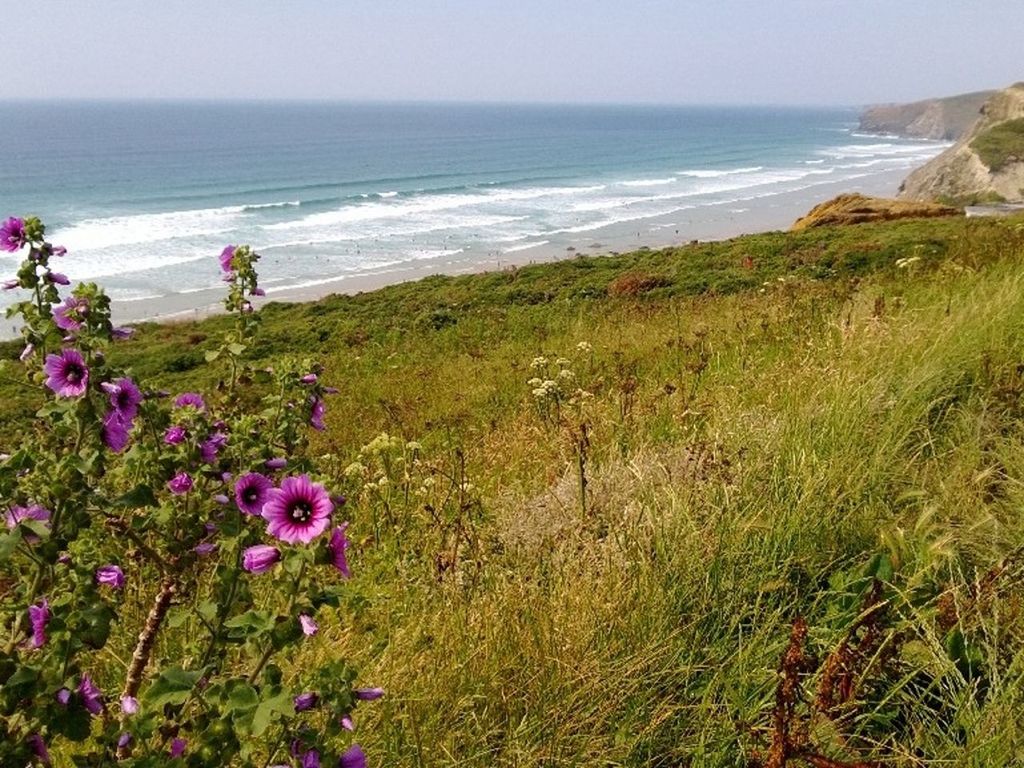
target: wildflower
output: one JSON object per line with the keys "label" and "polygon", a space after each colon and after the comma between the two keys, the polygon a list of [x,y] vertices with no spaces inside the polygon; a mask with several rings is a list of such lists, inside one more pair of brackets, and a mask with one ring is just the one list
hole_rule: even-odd
{"label": "wildflower", "polygon": [[19,362],[24,362],[30,358],[34,352],[35,346],[32,342],[28,342],[19,356]]}
{"label": "wildflower", "polygon": [[323,431],[325,427],[323,419],[325,412],[325,404],[322,398],[313,398],[309,423],[313,428],[319,431]]}
{"label": "wildflower", "polygon": [[69,704],[71,697],[71,691],[66,688],[61,688],[55,695],[56,699],[60,705],[65,707]]}
{"label": "wildflower", "polygon": [[202,557],[210,554],[216,550],[218,545],[213,542],[203,542],[194,547],[194,552]]}
{"label": "wildflower", "polygon": [[94,580],[96,584],[108,586],[114,589],[120,590],[124,587],[125,581],[124,573],[120,567],[116,565],[105,565],[96,570],[94,576]]}
{"label": "wildflower", "polygon": [[219,258],[222,271],[226,273],[230,273],[233,272],[232,262],[235,254],[236,247],[233,245],[227,245],[222,251]]}
{"label": "wildflower", "polygon": [[301,763],[301,768],[320,768],[321,765],[319,752],[315,749],[311,749],[304,754]]}
{"label": "wildflower", "polygon": [[9,252],[16,252],[26,243],[26,237],[24,227],[24,220],[16,217],[11,217],[0,224],[0,249]]}
{"label": "wildflower", "polygon": [[44,597],[38,604],[29,606],[28,612],[32,633],[32,648],[41,648],[46,642],[45,628],[51,617],[48,601]]}
{"label": "wildflower", "polygon": [[125,340],[131,337],[134,333],[136,329],[129,327],[116,327],[111,330],[112,339],[117,340]]}
{"label": "wildflower", "polygon": [[124,377],[111,382],[105,382],[100,385],[101,389],[109,395],[109,401],[114,410],[124,421],[129,422],[137,415],[139,406],[143,399],[143,395],[135,383],[130,378]]}
{"label": "wildflower", "polygon": [[284,479],[280,488],[272,489],[261,513],[268,523],[267,532],[283,541],[290,543],[308,543],[325,531],[329,524],[333,506],[325,489],[321,485],[313,483],[306,474]]}
{"label": "wildflower", "polygon": [[538,356],[531,361],[530,368],[535,370],[544,368],[548,365],[549,361],[546,357]]}
{"label": "wildflower", "polygon": [[300,378],[300,382],[303,384],[311,384],[315,383],[318,379],[318,375],[314,373],[310,373],[305,375]]}
{"label": "wildflower", "polygon": [[268,545],[254,545],[246,549],[243,554],[243,567],[246,571],[257,574],[264,573],[274,566],[281,558],[280,551],[275,547]]}
{"label": "wildflower", "polygon": [[134,697],[125,695],[120,698],[120,706],[123,713],[127,715],[132,715],[137,713],[139,708],[139,701]]}
{"label": "wildflower", "polygon": [[187,745],[187,740],[180,738],[174,738],[171,743],[169,750],[169,757],[174,758],[181,757],[185,752]]}
{"label": "wildflower", "polygon": [[593,352],[593,348],[591,344],[585,341],[580,341],[576,346],[576,350],[580,353],[585,354],[589,354]]}
{"label": "wildflower", "polygon": [[124,750],[131,745],[133,741],[133,737],[131,733],[127,732],[122,732],[118,738],[117,744],[118,750]]}
{"label": "wildflower", "polygon": [[101,436],[104,443],[107,447],[115,453],[119,453],[125,448],[129,441],[129,426],[119,415],[117,411],[112,411],[105,417],[101,431]]}
{"label": "wildflower", "polygon": [[228,496],[224,494],[217,494],[212,497],[214,502],[220,505],[225,505],[229,504],[230,500]]}
{"label": "wildflower", "polygon": [[48,524],[51,515],[50,511],[43,507],[38,505],[34,505],[27,507],[15,505],[9,509],[5,516],[5,522],[8,529],[13,529],[22,522],[28,520],[35,520]]}
{"label": "wildflower", "polygon": [[67,332],[71,332],[79,330],[88,311],[88,301],[83,298],[68,296],[62,304],[52,309],[52,314],[54,322],[59,328]]}
{"label": "wildflower", "polygon": [[357,700],[372,701],[379,699],[384,696],[384,690],[381,688],[366,688],[364,689],[353,689],[353,695]]}
{"label": "wildflower", "polygon": [[48,283],[63,285],[65,286],[70,285],[70,280],[65,274],[56,272],[47,272],[44,278]]}
{"label": "wildflower", "polygon": [[89,372],[81,355],[76,349],[63,349],[60,354],[48,354],[43,369],[48,377],[45,384],[60,397],[78,397],[85,393],[88,385]]}
{"label": "wildflower", "polygon": [[314,692],[307,692],[299,695],[294,698],[294,707],[296,712],[303,712],[315,707],[319,699],[318,695]]}
{"label": "wildflower", "polygon": [[171,445],[175,445],[179,444],[185,440],[187,433],[184,427],[179,425],[170,426],[165,432],[164,437],[164,443]]}
{"label": "wildflower", "polygon": [[312,636],[316,634],[319,628],[318,625],[313,618],[306,614],[299,614],[299,620],[303,633],[307,636]]}
{"label": "wildflower", "polygon": [[264,462],[264,466],[268,469],[273,470],[281,469],[287,466],[287,460],[283,458],[278,457],[269,459]]}
{"label": "wildflower", "polygon": [[200,446],[200,452],[201,460],[207,464],[213,464],[216,460],[220,449],[227,443],[228,439],[227,435],[221,432],[215,432],[205,441]]}
{"label": "wildflower", "polygon": [[333,565],[345,578],[349,578],[351,575],[347,560],[346,551],[350,544],[345,533],[349,523],[347,521],[333,529],[328,547]]}
{"label": "wildflower", "polygon": [[67,248],[63,246],[51,246],[51,254],[58,257],[63,257],[67,252]]}
{"label": "wildflower", "polygon": [[354,723],[350,715],[345,715],[340,718],[339,722],[342,728],[351,732],[355,731]]}
{"label": "wildflower", "polygon": [[341,755],[339,762],[339,768],[366,768],[367,763],[365,754],[359,744],[355,744]]}
{"label": "wildflower", "polygon": [[235,486],[235,498],[238,508],[247,515],[260,515],[273,487],[272,480],[259,473],[252,472],[240,477]]}
{"label": "wildflower", "polygon": [[185,472],[179,472],[167,483],[168,487],[174,495],[183,495],[189,492],[193,486],[193,481],[190,475]]}
{"label": "wildflower", "polygon": [[51,758],[46,745],[40,734],[36,733],[29,736],[26,740],[32,752],[39,761],[40,765],[48,766],[52,765]]}
{"label": "wildflower", "polygon": [[12,290],[20,286],[20,281],[16,279],[13,279],[2,282],[2,289],[6,291]]}
{"label": "wildflower", "polygon": [[94,715],[98,715],[102,713],[104,707],[102,699],[102,693],[99,688],[95,685],[88,674],[84,673],[81,678],[78,688],[78,692],[82,699],[83,704],[88,712]]}
{"label": "wildflower", "polygon": [[178,396],[173,405],[178,408],[188,407],[192,407],[201,412],[205,412],[206,405],[201,395],[197,393],[187,392]]}

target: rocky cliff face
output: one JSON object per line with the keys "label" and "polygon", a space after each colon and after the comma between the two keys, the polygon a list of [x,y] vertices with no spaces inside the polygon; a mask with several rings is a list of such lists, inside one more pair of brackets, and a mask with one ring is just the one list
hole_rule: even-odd
{"label": "rocky cliff face", "polygon": [[1019,83],[991,96],[982,107],[980,117],[955,145],[909,175],[901,186],[899,197],[918,200],[944,199],[966,202],[1024,201],[1024,123],[1018,121],[1024,120],[1024,83]]}
{"label": "rocky cliff face", "polygon": [[891,104],[870,106],[860,116],[859,131],[892,134],[909,137],[951,141],[958,139],[977,119],[984,103],[997,92],[983,91],[946,98],[926,100],[903,105]]}
{"label": "rocky cliff face", "polygon": [[809,213],[795,222],[790,231],[798,231],[814,227],[857,224],[906,218],[926,218],[964,215],[963,209],[927,202],[901,201],[882,198],[870,197],[859,194],[854,193],[840,195],[833,199],[815,206]]}

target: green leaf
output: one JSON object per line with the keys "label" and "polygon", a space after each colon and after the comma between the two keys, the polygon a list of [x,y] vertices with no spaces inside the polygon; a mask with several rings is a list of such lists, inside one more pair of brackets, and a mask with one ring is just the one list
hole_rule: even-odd
{"label": "green leaf", "polygon": [[0,534],[0,563],[4,562],[10,558],[16,550],[22,539],[20,530],[16,529],[8,534]]}
{"label": "green leaf", "polygon": [[139,484],[134,488],[113,501],[112,506],[120,508],[130,508],[153,507],[158,505],[158,501],[155,496],[151,487],[145,484]]}
{"label": "green leaf", "polygon": [[77,637],[86,645],[94,649],[102,648],[106,643],[110,634],[110,626],[115,616],[113,609],[105,603],[100,602],[93,605],[78,616]]}
{"label": "green leaf", "polygon": [[282,692],[275,696],[261,701],[255,711],[252,721],[252,732],[254,736],[259,736],[280,716],[290,717],[295,714],[293,698],[286,692]]}
{"label": "green leaf", "polygon": [[206,362],[213,362],[219,358],[221,351],[219,350],[208,350],[204,355]]}
{"label": "green leaf", "polygon": [[188,671],[173,667],[163,671],[157,679],[147,690],[143,698],[149,708],[161,708],[167,704],[179,705],[184,703],[201,675],[200,670]]}
{"label": "green leaf", "polygon": [[241,630],[240,635],[245,636],[260,635],[272,631],[275,625],[275,620],[273,615],[266,611],[251,610],[225,621],[225,627]]}
{"label": "green leaf", "polygon": [[227,348],[232,354],[236,356],[240,356],[245,351],[247,347],[245,345],[238,343],[230,343]]}
{"label": "green leaf", "polygon": [[48,524],[43,521],[31,519],[26,519],[19,522],[19,527],[24,527],[41,539],[48,539],[50,535],[50,529]]}

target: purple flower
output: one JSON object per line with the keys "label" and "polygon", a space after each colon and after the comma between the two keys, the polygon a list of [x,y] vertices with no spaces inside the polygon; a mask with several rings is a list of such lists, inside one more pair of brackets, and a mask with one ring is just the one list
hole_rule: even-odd
{"label": "purple flower", "polygon": [[319,628],[318,625],[313,618],[304,613],[299,615],[299,620],[303,633],[307,636],[311,636],[317,633]]}
{"label": "purple flower", "polygon": [[43,597],[38,604],[29,606],[28,612],[32,633],[32,648],[41,648],[46,642],[45,628],[51,617],[48,601]]}
{"label": "purple flower", "polygon": [[322,431],[326,428],[323,419],[325,412],[325,404],[323,398],[313,398],[312,403],[309,423],[315,430]]}
{"label": "purple flower", "polygon": [[177,445],[184,441],[187,433],[184,427],[179,425],[170,426],[165,432],[164,437],[164,443],[170,445]]}
{"label": "purple flower", "polygon": [[227,245],[222,251],[219,258],[222,271],[226,273],[231,273],[233,270],[232,263],[235,253],[235,245]]}
{"label": "purple flower", "polygon": [[28,520],[34,520],[48,523],[51,515],[50,511],[43,507],[38,505],[34,505],[26,507],[15,505],[9,509],[5,516],[5,522],[8,529],[13,529],[22,522]]}
{"label": "purple flower", "polygon": [[0,224],[0,249],[9,252],[16,252],[25,244],[26,240],[23,219],[11,217]]}
{"label": "purple flower", "polygon": [[367,765],[366,756],[359,744],[355,744],[341,755],[338,766],[341,768],[366,768]]}
{"label": "purple flower", "polygon": [[20,285],[20,281],[16,279],[11,279],[3,282],[0,286],[3,290],[7,291],[12,290]]}
{"label": "purple flower", "polygon": [[230,501],[229,497],[224,494],[217,494],[212,497],[214,502],[220,505],[227,505]]}
{"label": "purple flower", "polygon": [[46,281],[54,284],[65,285],[65,286],[70,284],[70,279],[65,274],[56,272],[47,272],[45,276]]}
{"label": "purple flower", "polygon": [[272,489],[261,513],[264,519],[268,521],[267,532],[280,540],[290,543],[308,543],[325,531],[329,524],[333,506],[325,489],[321,485],[313,483],[307,475],[284,478],[280,488]]}
{"label": "purple flower", "polygon": [[354,697],[358,700],[367,701],[373,701],[379,699],[384,696],[384,690],[381,688],[365,688],[363,689],[354,689],[353,692]]}
{"label": "purple flower", "polygon": [[189,392],[181,394],[177,397],[174,403],[175,407],[181,408],[186,407],[192,407],[201,412],[205,412],[206,405],[201,395],[197,393]]}
{"label": "purple flower", "polygon": [[287,460],[284,458],[278,457],[269,459],[264,462],[264,466],[268,469],[273,470],[281,469],[287,466]]}
{"label": "purple flower", "polygon": [[123,732],[118,736],[117,746],[119,750],[124,750],[131,745],[133,741],[133,737],[131,733],[127,732]]}
{"label": "purple flower", "polygon": [[136,329],[129,327],[114,327],[111,332],[112,338],[115,340],[125,340],[131,337],[134,333]]}
{"label": "purple flower", "polygon": [[81,678],[78,688],[78,692],[87,711],[94,715],[98,715],[102,713],[104,706],[103,707],[102,693],[99,688],[95,685],[88,674],[84,673]]}
{"label": "purple flower", "polygon": [[71,691],[66,688],[61,688],[55,695],[56,699],[60,705],[65,707],[69,704],[71,697]]}
{"label": "purple flower", "polygon": [[63,257],[67,252],[67,248],[63,246],[51,246],[51,254],[58,257]]}
{"label": "purple flower", "polygon": [[301,768],[320,768],[321,764],[319,752],[315,749],[311,749],[304,754],[301,763]]}
{"label": "purple flower", "polygon": [[173,738],[169,751],[169,757],[174,758],[181,757],[185,752],[187,745],[187,740],[180,738]]}
{"label": "purple flower", "polygon": [[200,556],[207,556],[216,550],[218,545],[213,542],[203,542],[196,546],[193,551]]}
{"label": "purple flower", "polygon": [[243,567],[246,571],[258,574],[266,572],[274,566],[281,558],[280,552],[277,548],[270,545],[255,545],[247,548],[243,554]]}
{"label": "purple flower", "polygon": [[103,425],[101,429],[101,436],[104,443],[109,449],[115,453],[120,453],[127,445],[129,441],[129,433],[130,423],[123,420],[117,411],[110,411],[104,419]]}
{"label": "purple flower", "polygon": [[167,483],[168,487],[174,495],[183,495],[189,492],[193,486],[193,481],[190,475],[185,472],[179,472]]}
{"label": "purple flower", "polygon": [[314,373],[310,373],[305,375],[300,378],[300,382],[303,384],[311,384],[315,383],[318,379],[318,375]]}
{"label": "purple flower", "polygon": [[228,436],[220,432],[216,432],[200,445],[200,452],[201,460],[207,464],[213,464],[216,460],[220,449],[228,442]]}
{"label": "purple flower", "polygon": [[346,551],[350,545],[346,535],[346,530],[349,524],[347,521],[333,529],[330,540],[328,545],[332,564],[345,578],[349,578],[351,574],[347,560]]}
{"label": "purple flower", "polygon": [[345,715],[340,718],[339,722],[343,729],[354,732],[355,728],[354,723],[352,719],[349,715]]}
{"label": "purple flower", "polygon": [[318,694],[314,692],[307,692],[299,695],[294,698],[294,708],[297,713],[306,711],[316,706],[319,699]]}
{"label": "purple flower", "polygon": [[125,695],[120,698],[120,704],[122,712],[127,715],[132,715],[137,713],[139,708],[139,701],[134,697]]}
{"label": "purple flower", "polygon": [[121,419],[130,423],[138,413],[138,408],[143,399],[143,395],[135,383],[128,377],[116,379],[112,382],[101,383],[101,389],[109,395],[109,402]]}
{"label": "purple flower", "polygon": [[273,487],[272,480],[259,473],[249,473],[240,477],[235,486],[235,499],[239,509],[249,515],[260,515]]}
{"label": "purple flower", "polygon": [[48,766],[52,765],[51,758],[46,745],[40,734],[32,734],[27,738],[27,742],[32,752],[38,760],[41,765]]}
{"label": "purple flower", "polygon": [[104,585],[119,590],[123,588],[125,583],[125,577],[123,571],[119,566],[110,564],[102,566],[95,571],[94,578],[95,583],[99,585]]}
{"label": "purple flower", "polygon": [[84,315],[88,313],[88,301],[83,298],[68,296],[62,304],[52,309],[54,323],[61,329],[67,332],[71,332],[79,330],[84,319]]}
{"label": "purple flower", "polygon": [[19,358],[20,362],[24,362],[30,358],[34,352],[35,348],[33,343],[29,342],[24,348],[22,352],[20,353]]}
{"label": "purple flower", "polygon": [[81,354],[75,349],[63,349],[59,355],[55,354],[48,354],[43,368],[48,377],[44,384],[61,397],[78,397],[85,393],[88,386],[89,373]]}

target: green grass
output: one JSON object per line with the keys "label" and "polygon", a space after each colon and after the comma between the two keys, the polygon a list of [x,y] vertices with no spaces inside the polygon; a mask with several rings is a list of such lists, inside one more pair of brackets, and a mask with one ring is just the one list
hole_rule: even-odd
{"label": "green grass", "polygon": [[[358,737],[376,764],[394,766],[741,766],[768,749],[779,662],[796,615],[810,623],[808,651],[825,660],[856,623],[867,570],[886,579],[888,613],[874,628],[887,641],[856,667],[856,698],[838,724],[811,707],[823,669],[805,673],[806,701],[796,707],[815,750],[839,760],[878,760],[889,766],[1012,765],[1024,752],[1024,420],[1024,221],[1012,219],[906,221],[750,237],[657,252],[581,259],[493,274],[429,280],[310,304],[268,306],[253,362],[263,366],[290,352],[321,357],[340,394],[329,404],[328,429],[317,448],[348,500],[354,538],[352,597],[308,644],[297,665],[343,653],[361,667],[361,681],[387,688],[387,698],[357,711]],[[218,317],[195,325],[149,326],[115,353],[140,376],[172,390],[206,382],[201,357],[227,323]],[[594,396],[561,428],[541,421],[529,385],[533,357],[569,357],[580,384]],[[5,382],[4,432],[16,436],[32,409],[28,392]],[[589,425],[587,513],[581,513],[573,435],[581,420]],[[359,450],[383,430],[400,438],[392,448]],[[415,462],[400,459],[406,439],[423,444]],[[593,356],[576,352],[579,341],[593,344]]]}
{"label": "green grass", "polygon": [[990,170],[996,172],[1001,170],[1009,163],[1024,160],[1024,117],[1000,123],[976,137],[971,143],[971,147]]}

